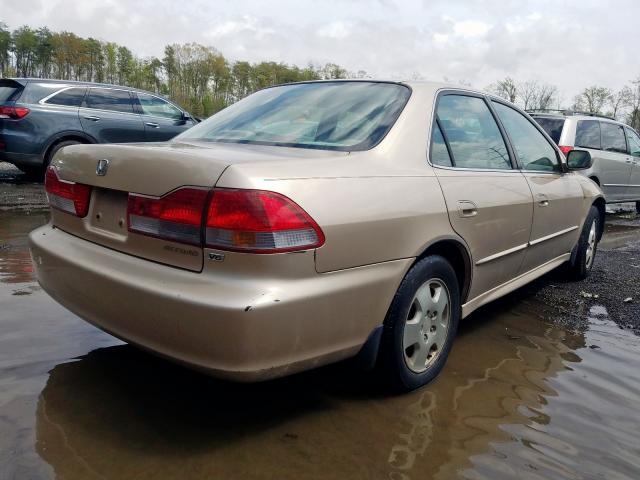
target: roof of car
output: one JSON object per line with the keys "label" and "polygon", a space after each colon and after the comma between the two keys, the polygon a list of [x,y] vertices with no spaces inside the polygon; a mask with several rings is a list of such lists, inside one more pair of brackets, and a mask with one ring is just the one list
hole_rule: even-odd
{"label": "roof of car", "polygon": [[48,83],[69,85],[88,86],[112,88],[117,88],[147,93],[151,93],[144,90],[131,87],[123,85],[118,85],[114,84],[93,82],[69,80],[55,79],[48,79],[28,77],[12,77],[8,79],[20,82],[27,82]]}

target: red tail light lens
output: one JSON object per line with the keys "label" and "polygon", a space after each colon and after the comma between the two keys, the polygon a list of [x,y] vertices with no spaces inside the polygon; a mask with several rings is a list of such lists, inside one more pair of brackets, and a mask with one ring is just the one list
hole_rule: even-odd
{"label": "red tail light lens", "polygon": [[215,189],[209,206],[206,224],[206,246],[237,251],[257,253],[275,253],[316,248],[322,245],[325,239],[322,231],[313,219],[299,206],[287,197],[274,192],[255,190]]}
{"label": "red tail light lens", "polygon": [[209,190],[190,188],[182,188],[160,198],[150,197],[134,194],[129,194],[128,201],[128,225],[129,231],[146,235],[163,238],[182,243],[197,245],[201,245],[201,230],[203,217]]}
{"label": "red tail light lens", "polygon": [[45,189],[50,205],[55,208],[75,215],[82,218],[86,216],[88,212],[91,190],[90,186],[60,179],[55,168],[51,166],[46,170],[45,181]]}
{"label": "red tail light lens", "polygon": [[570,151],[574,149],[574,147],[570,146],[559,146],[559,148],[566,157]]}
{"label": "red tail light lens", "polygon": [[5,118],[17,120],[22,119],[30,113],[29,109],[24,107],[4,106],[0,106],[0,118]]}

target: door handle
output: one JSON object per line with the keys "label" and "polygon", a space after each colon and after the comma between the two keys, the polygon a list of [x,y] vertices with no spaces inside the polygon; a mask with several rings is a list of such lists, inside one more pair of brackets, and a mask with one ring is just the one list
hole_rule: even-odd
{"label": "door handle", "polygon": [[543,194],[537,194],[536,197],[538,205],[542,207],[545,207],[549,205],[549,201],[547,196]]}
{"label": "door handle", "polygon": [[458,212],[460,217],[464,218],[475,217],[478,213],[478,209],[477,205],[473,202],[469,201],[458,201],[457,206],[458,204]]}
{"label": "door handle", "polygon": [[145,122],[145,125],[154,128],[159,128],[159,124],[152,122]]}
{"label": "door handle", "polygon": [[83,117],[87,120],[88,120],[96,122],[100,120],[100,117],[96,116],[90,115]]}

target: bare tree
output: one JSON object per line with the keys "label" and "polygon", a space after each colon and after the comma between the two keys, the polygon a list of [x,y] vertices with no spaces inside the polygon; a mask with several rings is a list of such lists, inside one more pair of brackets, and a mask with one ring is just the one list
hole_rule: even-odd
{"label": "bare tree", "polygon": [[630,105],[631,110],[627,117],[627,123],[637,130],[640,130],[640,75],[632,83],[632,87],[631,92],[632,96],[631,100]]}
{"label": "bare tree", "polygon": [[510,77],[506,77],[502,80],[499,80],[485,88],[486,90],[494,94],[511,102],[511,103],[515,103],[518,96],[518,88],[515,81]]}
{"label": "bare tree", "polygon": [[522,103],[524,109],[527,110],[538,108],[535,104],[537,99],[539,87],[538,82],[534,80],[521,83],[518,88],[518,96]]}
{"label": "bare tree", "polygon": [[558,95],[558,91],[557,87],[549,84],[540,84],[536,97],[536,108],[542,110],[548,109],[552,107]]}
{"label": "bare tree", "polygon": [[619,115],[621,115],[623,110],[628,107],[632,105],[633,101],[633,91],[627,85],[617,92],[612,94],[611,95],[608,100],[608,104],[611,108],[611,116],[614,118],[618,118]]}
{"label": "bare tree", "polygon": [[602,110],[609,100],[612,94],[610,89],[596,85],[584,89],[582,93],[576,96],[574,100],[574,109],[576,110],[585,111],[592,114],[602,114]]}

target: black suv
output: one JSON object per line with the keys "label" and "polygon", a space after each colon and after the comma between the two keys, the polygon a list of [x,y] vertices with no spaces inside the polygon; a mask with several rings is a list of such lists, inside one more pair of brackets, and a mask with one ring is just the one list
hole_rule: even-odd
{"label": "black suv", "polygon": [[64,146],[79,143],[109,143],[166,141],[194,125],[197,119],[165,99],[153,93],[114,85],[53,80],[15,78],[11,79],[0,79],[0,161],[11,162],[26,173],[39,173],[44,170],[56,152]]}

